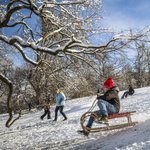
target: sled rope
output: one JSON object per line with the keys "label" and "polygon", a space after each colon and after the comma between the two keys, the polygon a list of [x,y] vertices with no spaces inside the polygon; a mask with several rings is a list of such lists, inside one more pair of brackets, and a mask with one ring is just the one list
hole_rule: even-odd
{"label": "sled rope", "polygon": [[97,98],[96,98],[93,103],[91,107],[88,111],[88,112],[92,112],[92,111],[95,107],[97,104]]}

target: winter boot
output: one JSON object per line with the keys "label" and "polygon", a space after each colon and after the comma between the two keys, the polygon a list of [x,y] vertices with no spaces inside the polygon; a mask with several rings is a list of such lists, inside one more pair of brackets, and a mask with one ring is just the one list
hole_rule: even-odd
{"label": "winter boot", "polygon": [[106,123],[107,125],[108,121],[108,116],[102,116],[100,120],[100,123],[104,123],[105,124]]}
{"label": "winter boot", "polygon": [[57,117],[54,117],[56,118],[52,121],[56,121],[57,123]]}
{"label": "winter boot", "polygon": [[57,122],[57,120],[56,119],[52,120]]}
{"label": "winter boot", "polygon": [[124,99],[124,96],[122,96],[121,99]]}
{"label": "winter boot", "polygon": [[88,137],[89,136],[89,132],[87,132],[83,130],[79,130],[78,133],[82,134]]}
{"label": "winter boot", "polygon": [[63,121],[67,120],[67,119],[66,115]]}

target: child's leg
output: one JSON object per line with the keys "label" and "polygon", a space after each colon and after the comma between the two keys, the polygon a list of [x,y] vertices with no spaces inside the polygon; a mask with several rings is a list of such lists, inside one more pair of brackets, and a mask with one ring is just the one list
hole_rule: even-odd
{"label": "child's leg", "polygon": [[[92,128],[92,126],[95,120],[94,115],[93,113],[92,116],[93,114],[93,118],[91,115],[86,126],[87,127]],[[98,116],[99,118],[102,114],[101,113],[101,111],[94,111],[94,113],[96,113]]]}
{"label": "child's leg", "polygon": [[113,114],[115,111],[114,106],[111,104],[105,101],[100,99],[99,101],[98,99],[98,105],[100,109],[102,115],[107,116],[109,115],[107,114]]}

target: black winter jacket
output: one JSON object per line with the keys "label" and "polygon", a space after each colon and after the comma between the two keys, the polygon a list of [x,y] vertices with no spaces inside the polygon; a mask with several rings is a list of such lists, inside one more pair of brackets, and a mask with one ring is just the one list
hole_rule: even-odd
{"label": "black winter jacket", "polygon": [[135,92],[134,89],[130,86],[129,91],[132,96]]}
{"label": "black winter jacket", "polygon": [[111,88],[103,95],[98,96],[97,99],[101,99],[106,101],[114,106],[115,110],[115,113],[119,113],[120,109],[120,102],[118,94],[119,92],[119,88],[116,86],[115,86]]}

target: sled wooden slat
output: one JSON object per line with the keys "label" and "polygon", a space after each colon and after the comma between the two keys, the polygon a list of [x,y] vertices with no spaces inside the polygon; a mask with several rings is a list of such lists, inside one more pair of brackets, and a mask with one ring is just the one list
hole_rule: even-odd
{"label": "sled wooden slat", "polygon": [[133,114],[131,113],[136,113],[136,111],[131,111],[133,112],[125,112],[116,114],[108,115],[108,119],[110,119],[122,117],[128,117],[126,116]]}
{"label": "sled wooden slat", "polygon": [[128,123],[116,125],[103,127],[97,128],[90,128],[84,127],[84,130],[87,132],[92,133],[104,131],[118,129],[126,127],[133,126],[137,123],[139,122],[131,122],[133,123]]}

